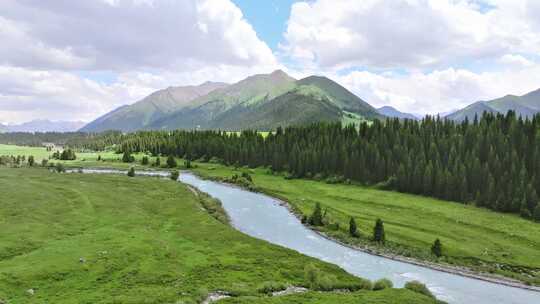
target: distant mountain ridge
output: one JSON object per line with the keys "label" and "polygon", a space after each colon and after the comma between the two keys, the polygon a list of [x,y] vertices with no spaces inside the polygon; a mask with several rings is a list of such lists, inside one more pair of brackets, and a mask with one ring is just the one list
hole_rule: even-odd
{"label": "distant mountain ridge", "polygon": [[[294,79],[280,69],[269,74],[259,74],[248,77],[236,83],[228,85],[222,84],[217,85],[204,94],[191,94],[178,103],[176,98],[170,98],[164,90],[157,91],[137,103],[117,109],[97,119],[80,130],[85,131],[101,131],[111,129],[130,131],[145,129],[215,129],[234,130],[249,129],[269,130],[277,127],[323,121],[344,121],[351,122],[384,118],[376,109],[337,83],[325,77],[312,76],[299,80]],[[166,110],[150,108],[150,105],[155,103],[156,95],[168,101],[169,106]],[[146,111],[133,110],[143,106]]]}
{"label": "distant mountain ridge", "polygon": [[484,112],[493,113],[500,113],[505,114],[510,110],[515,111],[518,116],[522,116],[524,118],[530,118],[540,112],[540,89],[539,89],[521,96],[509,95],[489,101],[479,101],[446,116],[444,117],[448,119],[460,122],[465,120],[466,118],[471,122],[475,116],[480,118]]}
{"label": "distant mountain ridge", "polygon": [[79,121],[54,121],[43,119],[39,119],[19,124],[11,125],[0,125],[0,132],[71,132],[76,131],[86,124],[85,122]]}
{"label": "distant mountain ridge", "polygon": [[141,100],[131,105],[124,105],[102,116],[83,127],[80,131],[87,132],[96,132],[108,130],[133,131],[145,128],[155,120],[186,106],[192,101],[197,98],[205,95],[217,89],[228,86],[224,83],[212,82],[206,82],[197,86],[192,86],[170,87],[153,93]]}
{"label": "distant mountain ridge", "polygon": [[390,106],[384,106],[377,109],[377,111],[381,114],[385,116],[394,118],[405,119],[418,120],[419,118],[413,114],[402,112]]}

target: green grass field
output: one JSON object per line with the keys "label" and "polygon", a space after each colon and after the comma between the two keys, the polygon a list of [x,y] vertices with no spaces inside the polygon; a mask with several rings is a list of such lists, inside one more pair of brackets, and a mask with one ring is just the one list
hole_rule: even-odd
{"label": "green grass field", "polygon": [[[515,215],[499,213],[463,204],[419,196],[375,189],[356,185],[332,184],[311,180],[297,179],[288,180],[281,176],[269,174],[266,169],[236,169],[215,164],[197,163],[196,173],[211,178],[224,178],[245,171],[250,172],[255,185],[266,193],[286,200],[302,213],[309,215],[318,201],[327,212],[331,221],[340,223],[340,230],[322,229],[330,235],[350,244],[374,246],[366,239],[371,235],[375,220],[380,217],[384,222],[389,248],[374,248],[382,252],[388,251],[431,261],[436,261],[429,251],[435,238],[440,238],[444,248],[444,256],[439,262],[469,266],[479,270],[498,273],[510,277],[514,277],[529,283],[540,284],[540,224],[525,220]],[[348,224],[351,216],[355,218],[362,236],[359,240],[348,236]]]}
{"label": "green grass field", "polygon": [[[249,171],[253,178],[255,185],[262,191],[285,200],[302,213],[308,215],[312,212],[315,203],[319,202],[328,212],[328,219],[341,225],[339,231],[323,228],[326,233],[345,242],[370,248],[381,252],[394,253],[419,259],[456,265],[461,265],[485,272],[492,272],[517,279],[540,286],[540,225],[511,214],[505,214],[458,203],[439,200],[425,197],[375,189],[356,185],[332,184],[317,181],[298,179],[288,180],[281,176],[269,174],[266,169],[237,169],[216,164],[196,163],[194,171],[202,176],[221,179],[230,177],[243,171]],[[128,168],[134,165],[122,163],[117,160],[120,156],[109,152],[101,156],[107,158],[107,162],[96,162],[97,154],[78,154],[78,160],[66,163],[71,166]],[[380,218],[384,221],[388,245],[383,248],[377,247],[368,241],[376,218]],[[435,238],[440,238],[443,245],[444,257],[437,259],[431,255],[430,248]],[[362,238],[352,238],[348,236],[348,223],[351,216],[357,221]],[[139,161],[135,168],[143,169]],[[5,154],[2,150],[0,145],[0,155]]]}
{"label": "green grass field", "polygon": [[[285,284],[308,285],[303,271],[306,265],[313,264],[324,274],[333,276],[342,284],[358,284],[361,280],[346,273],[337,267],[280,247],[246,236],[212,217],[202,208],[198,198],[184,185],[168,180],[146,177],[129,178],[125,176],[103,175],[61,174],[38,168],[2,168],[0,172],[2,195],[0,207],[0,301],[13,304],[22,303],[196,303],[209,291],[222,290],[245,296],[265,297],[257,291],[263,282],[275,282]],[[405,303],[404,299],[415,299],[415,303],[432,303],[433,299],[405,290],[398,291],[384,290],[348,294],[346,298],[365,297],[364,293],[382,294],[364,303]],[[342,303],[341,297],[329,299],[323,303]],[[34,296],[28,293],[29,288],[34,290]]]}

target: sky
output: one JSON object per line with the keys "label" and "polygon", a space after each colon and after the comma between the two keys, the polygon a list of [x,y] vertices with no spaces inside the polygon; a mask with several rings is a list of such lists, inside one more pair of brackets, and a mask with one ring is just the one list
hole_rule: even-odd
{"label": "sky", "polygon": [[12,124],[37,119],[90,121],[121,105],[133,103],[154,91],[171,86],[198,84],[207,81],[235,82],[255,73],[269,73],[279,68],[297,78],[313,75],[323,75],[335,80],[375,107],[390,105],[402,111],[423,114],[443,113],[457,109],[479,100],[488,100],[509,94],[520,95],[540,88],[540,0],[312,0],[308,1],[274,0],[82,0],[75,1],[1,0],[0,8],[0,122]]}

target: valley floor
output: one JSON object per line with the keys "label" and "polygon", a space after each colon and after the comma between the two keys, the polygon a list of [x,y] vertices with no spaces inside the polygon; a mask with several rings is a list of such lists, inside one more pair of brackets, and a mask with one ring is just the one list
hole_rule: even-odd
{"label": "valley floor", "polygon": [[310,286],[311,282],[305,274],[307,265],[314,265],[320,275],[346,286],[360,286],[366,282],[346,273],[337,267],[280,247],[246,236],[210,215],[203,207],[212,204],[217,211],[219,205],[202,194],[196,195],[184,185],[168,180],[146,177],[129,178],[125,176],[69,174],[54,173],[40,168],[1,168],[0,173],[2,191],[0,206],[0,302],[13,304],[22,303],[196,303],[202,301],[210,291],[222,290],[241,297],[230,299],[225,302],[251,303],[350,303],[361,299],[366,303],[434,303],[433,299],[408,290],[361,291],[343,294],[313,292],[303,295],[286,296],[282,299],[268,299],[259,289],[265,286],[280,285]]}

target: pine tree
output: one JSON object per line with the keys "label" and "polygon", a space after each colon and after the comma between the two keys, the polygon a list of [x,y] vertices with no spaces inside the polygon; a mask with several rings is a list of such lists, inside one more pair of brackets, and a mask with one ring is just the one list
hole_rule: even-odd
{"label": "pine tree", "polygon": [[170,168],[175,168],[177,167],[177,163],[175,159],[172,155],[169,155],[166,162],[167,162],[167,167]]}
{"label": "pine tree", "polygon": [[534,209],[533,215],[533,219],[536,221],[540,222],[540,202]]}
{"label": "pine tree", "polygon": [[316,203],[315,208],[313,212],[308,221],[310,225],[315,226],[323,226],[323,217],[321,208],[320,203]]}
{"label": "pine tree", "polygon": [[32,156],[29,156],[27,161],[29,166],[31,167],[34,166],[35,160],[34,161],[34,156],[30,155]]}
{"label": "pine tree", "polygon": [[126,151],[123,153],[122,162],[126,163],[130,163],[134,161],[134,157],[128,152]]}
{"label": "pine tree", "polygon": [[147,165],[149,164],[149,160],[148,156],[143,156],[141,162],[142,165]]}
{"label": "pine tree", "polygon": [[442,244],[440,240],[438,239],[436,239],[433,244],[431,248],[431,253],[437,257],[443,256],[442,255]]}
{"label": "pine tree", "polygon": [[155,161],[154,166],[156,167],[160,167],[161,165],[161,161],[159,156],[158,156]]}
{"label": "pine tree", "polygon": [[359,236],[359,232],[358,231],[356,222],[354,218],[352,217],[350,218],[349,227],[349,232],[352,237],[357,237]]}
{"label": "pine tree", "polygon": [[377,219],[375,225],[373,232],[373,240],[376,242],[380,243],[384,243],[385,241],[385,234],[383,221],[381,219]]}

